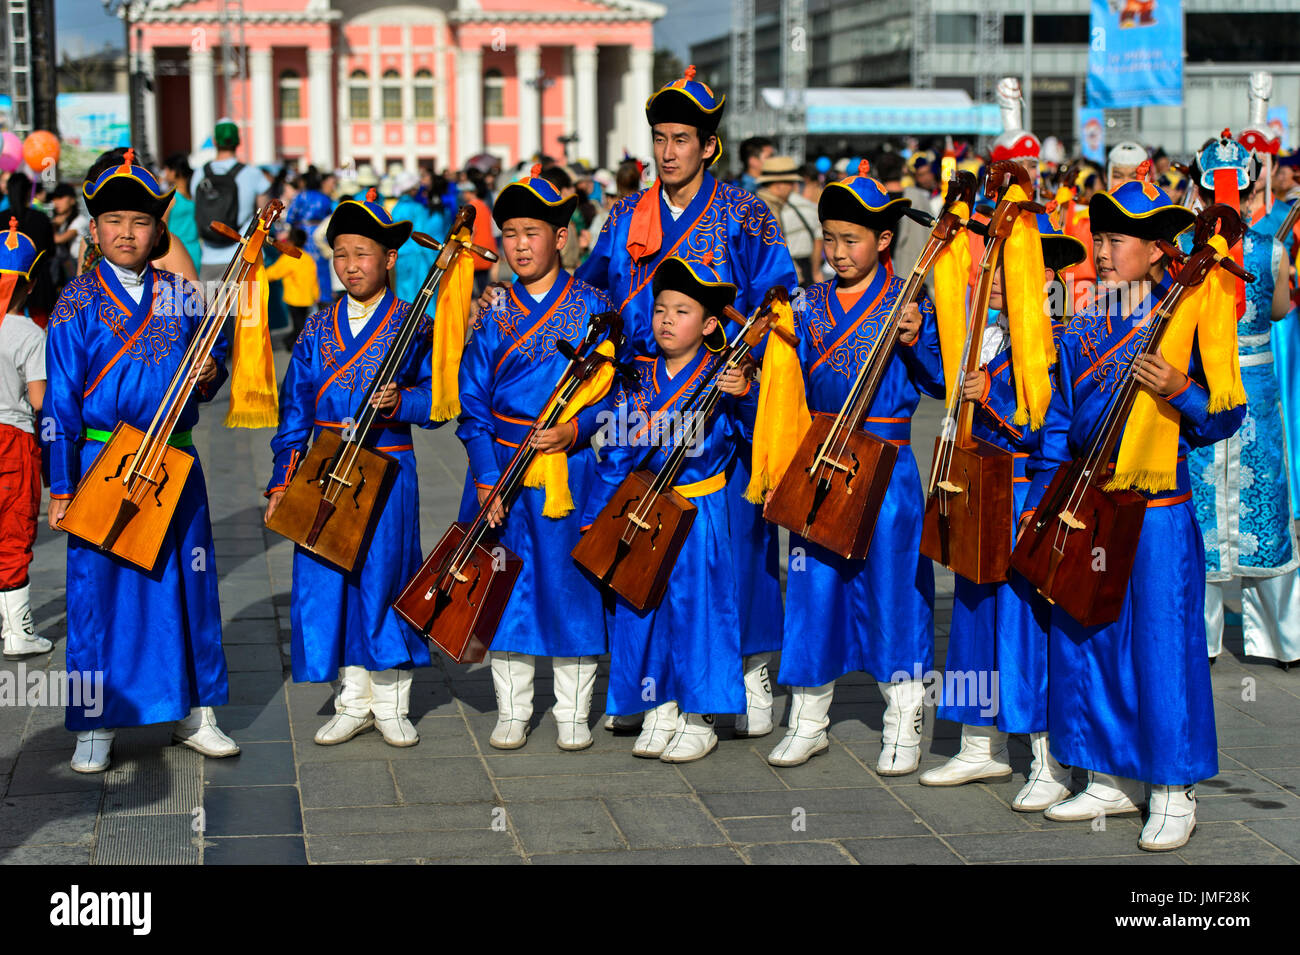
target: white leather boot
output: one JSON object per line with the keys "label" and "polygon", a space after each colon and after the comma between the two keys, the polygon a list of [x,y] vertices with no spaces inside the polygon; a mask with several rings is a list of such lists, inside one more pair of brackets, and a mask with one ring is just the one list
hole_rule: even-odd
{"label": "white leather boot", "polygon": [[717,746],[717,737],[714,731],[714,716],[707,714],[684,714],[684,718],[679,720],[677,732],[670,741],[660,757],[662,761],[672,763],[683,763],[699,760],[708,755]]}
{"label": "white leather boot", "polygon": [[1072,797],[1050,806],[1044,813],[1045,818],[1055,821],[1081,821],[1090,820],[1102,815],[1117,816],[1139,813],[1143,792],[1143,784],[1139,781],[1090,770],[1087,787]]}
{"label": "white leather boot", "polygon": [[419,741],[418,733],[408,718],[410,694],[413,678],[412,670],[394,668],[371,673],[372,707],[375,724],[387,744],[397,747],[415,746]]}
{"label": "white leather boot", "polygon": [[1169,851],[1182,847],[1188,842],[1196,824],[1195,816],[1196,804],[1195,792],[1193,786],[1166,786],[1153,784],[1149,806],[1149,814],[1138,843],[1141,849],[1149,851]]}
{"label": "white leather boot", "polygon": [[1012,809],[1022,812],[1034,812],[1041,811],[1069,797],[1070,770],[1059,763],[1050,752],[1047,732],[1030,733],[1030,742],[1033,759],[1028,780],[1013,801]]}
{"label": "white leather boot", "polygon": [[735,723],[735,736],[741,738],[755,738],[767,735],[773,728],[773,695],[769,670],[770,654],[765,653],[748,656],[743,660],[746,713],[737,717]]}
{"label": "white leather boot", "polygon": [[995,726],[962,725],[960,751],[944,764],[926,771],[919,778],[920,784],[927,786],[955,786],[982,779],[1008,779],[1012,773],[1007,748],[1007,735]]}
{"label": "white leather boot", "polygon": [[880,689],[887,703],[883,717],[882,744],[877,766],[877,774],[884,776],[901,776],[915,771],[919,765],[923,723],[923,705],[924,689],[922,680],[910,680],[892,683],[880,683]]}
{"label": "white leather boot", "polygon": [[52,648],[51,640],[35,635],[30,608],[30,584],[17,588],[0,592],[0,610],[3,614],[3,655],[5,659],[15,660],[50,652]]}
{"label": "white leather boot", "polygon": [[340,683],[335,696],[335,715],[315,734],[314,741],[321,745],[334,745],[342,743],[373,727],[374,721],[371,712],[372,698],[371,675],[363,666],[345,666],[339,669]]}
{"label": "white leather boot", "polygon": [[826,751],[829,747],[829,739],[826,731],[830,722],[828,714],[834,691],[834,681],[819,687],[791,687],[791,708],[787,733],[766,758],[770,765],[788,767],[804,764],[813,756]]}
{"label": "white leather boot", "polygon": [[489,740],[491,747],[506,750],[518,749],[525,744],[533,711],[533,694],[535,667],[535,656],[506,651],[488,653],[498,705],[498,721]]}
{"label": "white leather boot", "polygon": [[642,730],[633,747],[633,756],[658,759],[676,733],[681,718],[676,701],[669,701],[645,713],[642,725]]}
{"label": "white leather boot", "polygon": [[207,757],[218,758],[233,756],[239,754],[240,747],[218,727],[212,707],[193,707],[187,717],[175,723],[173,734],[173,740],[197,751]]}
{"label": "white leather boot", "polygon": [[596,656],[558,657],[553,659],[554,685],[556,700],[553,710],[557,725],[557,744],[561,750],[576,751],[591,747],[593,741],[588,724],[588,720],[598,661]]}
{"label": "white leather boot", "polygon": [[76,746],[69,766],[76,772],[86,774],[103,772],[109,768],[111,748],[115,735],[115,729],[96,729],[95,730],[78,732]]}

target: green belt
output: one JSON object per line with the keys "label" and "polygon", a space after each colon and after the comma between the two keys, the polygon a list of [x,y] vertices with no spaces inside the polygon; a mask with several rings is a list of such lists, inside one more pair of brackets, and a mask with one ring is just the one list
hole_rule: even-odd
{"label": "green belt", "polygon": [[[174,433],[167,439],[167,444],[173,447],[180,448],[193,447],[192,432],[188,430]],[[112,438],[112,432],[86,427],[83,432],[87,439],[106,443]]]}

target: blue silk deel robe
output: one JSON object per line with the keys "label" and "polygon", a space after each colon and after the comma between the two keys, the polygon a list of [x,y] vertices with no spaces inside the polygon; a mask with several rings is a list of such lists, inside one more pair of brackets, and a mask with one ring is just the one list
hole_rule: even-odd
{"label": "blue silk deel robe", "polygon": [[[223,705],[228,699],[227,669],[223,651],[218,578],[203,471],[191,442],[180,449],[195,458],[155,567],[147,573],[69,534],[67,562],[67,671],[102,680],[102,708],[68,705],[65,726],[74,731],[142,725],[184,718],[193,707]],[[148,267],[140,305],[135,304],[105,261],[72,281],[64,289],[51,316],[46,344],[47,392],[42,415],[54,424],[54,436],[49,445],[52,498],[71,499],[78,482],[106,445],[86,436],[86,428],[110,433],[119,421],[147,430],[203,316],[201,295],[178,276]],[[198,402],[210,399],[226,378],[224,338],[213,350],[219,378],[187,402],[174,429],[179,444],[198,420]]]}
{"label": "blue silk deel robe", "polygon": [[[851,671],[863,670],[882,680],[920,678],[933,667],[934,635],[933,620],[934,582],[932,562],[919,554],[924,502],[917,463],[910,446],[911,418],[923,393],[942,398],[944,387],[936,322],[932,302],[921,296],[922,327],[916,342],[896,346],[862,429],[900,448],[865,560],[847,560],[792,533],[779,683],[795,686],[821,686]],[[833,282],[810,286],[803,307],[794,313],[808,406],[812,413],[837,416],[905,283],[881,263],[868,286],[845,313]]]}
{"label": "blue silk deel robe", "polygon": [[[659,203],[662,237],[659,250],[636,261],[627,246],[635,205],[648,190],[624,198],[614,205],[588,258],[577,271],[578,277],[607,292],[624,317],[627,333],[638,355],[658,354],[653,335],[653,275],[660,262],[673,254],[692,261],[708,261],[723,280],[737,285],[736,310],[747,315],[756,308],[769,288],[779,285],[792,292],[798,287],[798,277],[779,225],[765,202],[738,186],[718,181],[706,170],[699,191],[676,221],[672,218],[661,189]],[[746,569],[741,578],[742,649],[746,656],[780,649],[782,612],[779,576],[779,546],[777,532],[743,496],[750,479],[748,469],[749,451],[746,447],[730,466],[728,480],[735,559]],[[737,329],[725,320],[722,327],[730,339]]]}
{"label": "blue silk deel robe", "polygon": [[[393,457],[393,480],[368,546],[350,573],[295,545],[291,599],[292,670],[294,682],[331,682],[342,666],[360,666],[372,671],[430,665],[429,650],[423,638],[391,609],[391,604],[422,563],[417,471],[410,426],[438,427],[431,419],[431,321],[425,316],[395,378],[401,399],[392,414],[379,416],[366,438],[365,446]],[[270,443],[275,461],[267,495],[286,488],[316,437],[326,428],[342,431],[361,415],[363,398],[411,306],[387,291],[361,331],[354,337],[347,316],[348,296],[310,316],[294,349],[281,389],[279,429]]]}
{"label": "blue silk deel robe", "polygon": [[[1208,445],[1235,434],[1247,412],[1244,406],[1211,415],[1197,346],[1193,351],[1187,388],[1164,401],[1181,415],[1176,489],[1149,495],[1132,575],[1118,622],[1084,628],[1057,607],[1052,608],[1049,664],[1051,687],[1048,718],[1051,751],[1061,763],[1163,785],[1185,785],[1216,775],[1218,765],[1214,715],[1204,621],[1205,554],[1194,508],[1186,458],[1189,449]],[[1113,402],[1123,371],[1143,343],[1139,324],[1169,288],[1165,277],[1126,319],[1115,302],[1101,296],[1096,306],[1071,318],[1058,344],[1057,380],[1044,424],[1028,464],[1033,480],[1025,506],[1036,508],[1057,467],[1084,453],[1094,428]]]}
{"label": "blue silk deel robe", "polygon": [[[955,574],[954,599],[941,700],[936,710],[936,717],[968,725],[993,726],[1010,733],[1032,733],[1047,730],[1049,605],[1023,577],[1012,570],[1008,581],[981,585]],[[1030,482],[1026,469],[1028,450],[1037,438],[1027,425],[1015,425],[1016,391],[1010,348],[1004,349],[985,365],[988,376],[986,392],[977,402],[972,435],[1013,454],[1013,530],[1018,524]]]}
{"label": "blue silk deel robe", "polygon": [[[462,361],[459,377],[462,412],[456,434],[465,445],[470,460],[459,520],[469,523],[479,511],[476,488],[490,489],[499,479],[551,395],[569,362],[555,348],[561,338],[576,346],[585,336],[591,316],[610,309],[605,295],[561,270],[553,286],[539,303],[516,281],[501,301],[500,309],[481,312]],[[585,577],[569,555],[579,539],[582,509],[593,482],[596,460],[591,440],[612,404],[612,394],[576,414],[577,432],[567,452],[568,484],[575,506],[568,516],[556,519],[543,516],[544,488],[521,488],[509,505],[499,541],[523,560],[522,567],[489,649],[559,657],[602,655],[608,647],[600,591]]]}
{"label": "blue silk deel robe", "polygon": [[[739,579],[747,570],[728,538],[736,531],[726,477],[745,440],[751,437],[758,389],[751,386],[743,398],[721,394],[700,438],[687,455],[674,485],[698,510],[670,576],[665,595],[658,606],[642,612],[616,597],[610,629],[611,658],[606,712],[621,715],[634,714],[674,700],[684,713],[745,713],[741,637],[743,592]],[[585,528],[594,521],[628,473],[644,465],[656,474],[666,461],[680,432],[664,423],[682,420],[680,410],[703,385],[719,359],[701,347],[695,357],[670,378],[663,357],[637,357],[641,390],[621,391],[617,398],[617,432],[605,447],[582,523]],[[657,448],[648,443],[654,434],[664,435]]]}

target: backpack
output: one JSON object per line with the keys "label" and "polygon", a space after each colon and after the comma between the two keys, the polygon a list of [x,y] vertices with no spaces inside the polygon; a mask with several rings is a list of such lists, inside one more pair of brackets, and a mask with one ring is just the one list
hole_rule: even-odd
{"label": "backpack", "polygon": [[203,167],[204,176],[196,188],[194,198],[194,218],[201,240],[214,247],[232,247],[236,242],[210,228],[213,221],[218,221],[239,230],[239,199],[236,178],[245,166],[237,161],[227,172],[218,174],[213,173],[211,162]]}

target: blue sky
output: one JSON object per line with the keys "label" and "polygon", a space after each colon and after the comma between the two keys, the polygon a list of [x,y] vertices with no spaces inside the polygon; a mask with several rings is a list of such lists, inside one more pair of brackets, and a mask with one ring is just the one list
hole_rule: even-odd
{"label": "blue sky", "polygon": [[[714,37],[728,29],[730,14],[730,0],[657,0],[668,8],[668,14],[656,24],[655,37],[657,47],[667,47],[684,60],[688,57],[690,42]],[[64,50],[73,55],[98,49],[106,39],[111,39],[116,46],[121,44],[122,30],[120,22],[106,14],[101,0],[55,0],[56,29],[60,59]]]}

